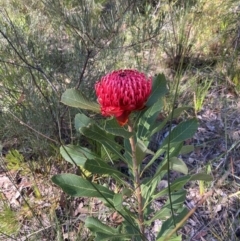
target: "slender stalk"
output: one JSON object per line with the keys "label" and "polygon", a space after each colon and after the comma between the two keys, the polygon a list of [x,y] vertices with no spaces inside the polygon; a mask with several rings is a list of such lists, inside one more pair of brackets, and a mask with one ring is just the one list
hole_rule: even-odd
{"label": "slender stalk", "polygon": [[[142,236],[145,237],[144,234],[145,229],[144,222],[143,207],[143,203],[141,191],[140,182],[140,173],[139,168],[137,163],[136,152],[136,144],[134,138],[134,136],[131,136],[129,140],[130,142],[132,153],[133,170],[134,178],[134,188],[135,186],[136,195],[138,203],[138,218],[139,226]],[[128,124],[128,128],[129,132],[133,132],[133,128],[131,124],[129,122]]]}

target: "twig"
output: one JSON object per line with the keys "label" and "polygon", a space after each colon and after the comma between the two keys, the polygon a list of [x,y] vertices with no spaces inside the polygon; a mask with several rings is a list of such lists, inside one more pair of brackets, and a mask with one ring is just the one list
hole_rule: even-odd
{"label": "twig", "polygon": [[[23,57],[14,45],[8,36],[0,29],[0,33],[3,37],[8,43],[13,50],[22,62],[28,66],[28,67],[33,69],[36,70],[42,74],[45,79],[55,92],[57,93],[57,89],[55,87],[51,82],[44,71],[42,69],[40,66],[41,65],[36,64],[36,66],[35,66],[31,64],[26,60],[25,56]],[[15,33],[16,37],[19,37],[16,34],[15,27],[11,20],[7,15],[7,17]],[[22,47],[20,43],[19,45],[22,50]],[[7,14],[7,12],[5,13]]]}
{"label": "twig", "polygon": [[83,67],[79,77],[78,83],[76,84],[75,88],[78,89],[81,83],[85,72],[90,58],[92,51],[88,49],[87,51],[87,55],[85,59]]}
{"label": "twig", "polygon": [[59,142],[47,136],[36,130],[27,124],[25,123],[11,112],[9,110],[8,113],[9,113],[22,125],[26,127],[34,132],[47,139],[57,144],[59,144]]}

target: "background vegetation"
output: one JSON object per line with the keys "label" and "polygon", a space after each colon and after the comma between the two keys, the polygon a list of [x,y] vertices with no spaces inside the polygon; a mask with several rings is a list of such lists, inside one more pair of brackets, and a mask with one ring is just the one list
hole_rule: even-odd
{"label": "background vegetation", "polygon": [[[238,191],[239,183],[238,176],[239,170],[238,163],[239,127],[240,123],[239,116],[240,68],[239,56],[240,46],[240,6],[237,0],[178,0],[174,1],[130,0],[113,1],[109,0],[83,0],[79,1],[59,0],[54,1],[46,0],[40,1],[6,0],[0,2],[0,145],[2,155],[0,169],[0,239],[45,240],[78,240],[91,240],[86,231],[81,229],[80,220],[74,215],[75,209],[79,207],[79,202],[70,199],[53,187],[49,180],[53,173],[70,170],[68,166],[62,161],[58,151],[61,143],[67,144],[80,141],[71,125],[76,112],[60,103],[61,94],[68,88],[79,88],[90,98],[95,99],[93,88],[95,82],[103,75],[112,70],[122,68],[135,68],[149,75],[164,72],[168,79],[169,93],[165,109],[166,114],[172,106],[192,106],[194,111],[185,115],[197,115],[202,129],[209,131],[205,133],[199,132],[195,140],[196,144],[195,156],[190,156],[188,160],[193,172],[207,169],[216,179],[210,186],[223,193],[216,195],[215,202],[209,202],[204,209],[215,215],[218,212],[211,207],[218,203],[221,207],[221,215],[226,214],[228,218],[215,227],[212,218],[202,219],[202,225],[207,227],[207,234],[214,240],[237,240],[235,233],[239,223],[238,216],[229,212],[231,205],[238,203],[238,195],[231,203],[227,198]],[[172,98],[178,86],[178,103],[172,103]],[[177,79],[181,84],[176,87]],[[202,184],[205,191],[209,188]],[[186,236],[186,240],[190,240],[190,236]],[[94,212],[93,207],[88,213]],[[196,152],[200,152],[197,159]]]}

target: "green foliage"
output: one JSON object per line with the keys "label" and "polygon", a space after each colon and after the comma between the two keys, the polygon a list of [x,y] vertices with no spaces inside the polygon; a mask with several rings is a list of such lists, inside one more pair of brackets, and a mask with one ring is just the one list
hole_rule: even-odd
{"label": "green foliage", "polygon": [[97,155],[87,148],[78,146],[70,145],[66,145],[68,146],[63,146],[60,148],[60,152],[64,159],[74,165],[76,165],[83,166],[88,159],[93,159],[98,160],[101,158],[97,156]]}
{"label": "green foliage", "polygon": [[175,128],[171,131],[170,135],[164,140],[162,145],[164,146],[168,144],[169,142],[172,143],[178,143],[188,139],[191,138],[196,131],[198,126],[198,123],[196,119],[190,119],[192,120],[188,120],[181,123]]}
{"label": "green foliage", "polygon": [[105,121],[104,126],[104,130],[108,133],[125,138],[130,138],[133,134],[129,132],[125,129],[120,127],[116,120],[116,119],[112,118],[114,119],[112,119]]}
{"label": "green foliage", "polygon": [[6,156],[5,160],[6,160],[8,170],[14,170],[16,171],[21,169],[24,165],[24,159],[23,155],[18,152],[20,151],[15,150],[11,150]]}
{"label": "green foliage", "polygon": [[[176,236],[170,237],[173,230],[178,223],[183,225],[182,221],[189,211],[183,206],[186,196],[186,192],[183,188],[188,181],[197,179],[207,181],[212,180],[209,176],[204,174],[188,175],[188,169],[185,163],[178,157],[181,152],[187,152],[193,149],[191,145],[184,148],[184,141],[192,137],[196,131],[198,126],[197,120],[193,118],[185,121],[176,126],[163,141],[159,149],[155,154],[147,148],[152,134],[159,130],[155,125],[157,116],[163,107],[163,99],[167,91],[165,77],[162,75],[157,75],[153,84],[153,91],[147,103],[146,109],[142,110],[138,115],[132,116],[135,126],[134,132],[129,132],[124,127],[120,127],[114,119],[106,120],[98,122],[90,119],[83,114],[78,114],[75,118],[75,125],[80,133],[89,139],[95,141],[104,147],[107,153],[113,153],[117,159],[112,159],[110,154],[108,155],[109,159],[105,156],[103,160],[101,155],[94,153],[94,147],[83,147],[70,145],[61,147],[61,154],[70,163],[81,166],[88,171],[94,174],[110,176],[115,179],[118,184],[126,188],[127,192],[114,193],[107,188],[98,184],[93,183],[83,177],[70,174],[61,174],[53,177],[52,181],[59,186],[67,193],[76,197],[93,197],[105,199],[105,204],[123,217],[123,221],[120,226],[116,229],[102,222],[94,217],[88,217],[85,224],[92,232],[95,236],[95,240],[131,240],[134,234],[134,240],[142,240],[142,235],[140,229],[135,224],[139,222],[138,217],[125,203],[128,202],[124,193],[135,196],[135,190],[131,186],[131,182],[135,183],[136,167],[142,170],[139,179],[143,174],[160,156],[164,155],[153,176],[147,176],[140,185],[141,191],[141,197],[144,201],[144,205],[141,210],[144,210],[144,222],[147,226],[157,219],[163,220],[163,224],[157,236],[157,240],[166,240],[161,237],[169,235],[169,240],[181,240]],[[73,104],[68,97],[72,95],[71,91],[66,91],[63,95],[69,105],[86,109],[99,111],[96,109],[92,109],[90,105],[84,105],[89,101],[80,93],[74,96]],[[158,192],[156,190],[157,185],[164,175],[169,175],[170,169],[185,175],[175,180],[166,188]],[[170,196],[164,205],[161,210],[153,211],[151,208],[152,203],[158,198],[166,197]],[[114,166],[115,161],[120,161],[125,162],[129,169],[129,177],[118,171]],[[132,157],[133,154],[129,140],[135,141],[135,154],[137,161],[135,165]],[[153,155],[146,166],[142,169],[142,162],[147,154]],[[186,109],[185,107],[175,110],[172,116],[176,116]],[[115,137],[120,137],[125,139],[123,145],[117,142]],[[165,126],[170,117],[168,117],[162,123],[163,127]],[[125,180],[130,180],[130,182],[123,181],[123,176]]]}
{"label": "green foliage", "polygon": [[115,241],[120,240],[131,240],[133,237],[135,241],[139,240],[140,241],[141,240],[141,236],[139,234],[134,228],[130,228],[124,224],[117,228],[118,229],[110,227],[109,226],[104,224],[97,219],[92,217],[88,217],[85,223],[87,228],[88,227],[94,234],[95,232],[96,236],[95,240],[97,241],[106,240],[111,240]]}
{"label": "green foliage", "polygon": [[164,75],[165,74],[159,74],[154,78],[152,86],[152,91],[150,96],[146,104],[147,107],[151,107],[152,106],[167,93],[167,84],[166,79]]}
{"label": "green foliage", "polygon": [[205,99],[210,87],[211,87],[213,80],[205,79],[201,82],[203,83],[199,86],[199,85],[196,86],[194,94],[194,105],[195,111],[196,113],[200,111],[203,105]]}
{"label": "green foliage", "polygon": [[[110,237],[114,239],[111,239],[114,240],[118,240],[113,237],[115,236],[121,239],[120,236],[120,234],[116,228],[109,227],[109,226],[102,223],[99,220],[92,217],[88,217],[86,220],[86,227],[87,227],[96,234],[96,239],[94,240],[108,240]],[[105,238],[101,237],[105,234],[106,237]]]}
{"label": "green foliage", "polygon": [[96,112],[100,112],[100,108],[99,105],[94,102],[89,101],[84,95],[83,93],[75,89],[67,89],[62,96],[61,101],[63,103],[66,105],[78,108],[83,109],[91,110]]}
{"label": "green foliage", "polygon": [[94,160],[88,159],[85,164],[84,167],[89,171],[93,173],[100,174],[108,174],[110,176],[114,176],[112,177],[119,179],[117,180],[121,180],[121,178],[123,175],[123,174],[112,167],[105,162],[106,161]]}
{"label": "green foliage", "polygon": [[53,182],[61,187],[64,191],[70,195],[77,197],[83,197],[81,196],[90,197],[96,197],[101,198],[112,199],[114,194],[114,193],[105,187],[95,184],[91,183],[85,179],[82,178],[76,175],[70,174],[62,174],[60,175],[55,175],[52,179]]}
{"label": "green foliage", "polygon": [[12,235],[17,233],[18,231],[19,233],[20,225],[17,218],[16,214],[10,207],[5,204],[3,207],[3,210],[1,210],[0,215],[0,232],[8,235]]}

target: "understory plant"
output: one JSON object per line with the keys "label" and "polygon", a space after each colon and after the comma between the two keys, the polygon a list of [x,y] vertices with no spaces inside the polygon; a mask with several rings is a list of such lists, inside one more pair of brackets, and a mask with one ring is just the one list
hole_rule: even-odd
{"label": "understory plant", "polygon": [[[77,167],[79,175],[66,173],[53,176],[52,181],[68,194],[75,197],[98,198],[106,207],[110,213],[114,213],[121,217],[121,221],[116,224],[112,224],[93,215],[89,215],[84,221],[86,227],[90,230],[96,241],[111,240],[170,240],[181,241],[181,235],[178,231],[190,215],[188,209],[183,205],[187,195],[184,186],[188,181],[195,180],[211,181],[208,175],[198,173],[189,176],[187,166],[179,156],[193,150],[192,146],[184,145],[185,140],[191,138],[197,129],[198,125],[196,118],[185,120],[172,129],[172,120],[181,114],[187,108],[183,107],[175,109],[162,121],[157,120],[158,115],[162,111],[164,104],[163,100],[168,91],[164,75],[160,74],[152,78],[146,77],[146,75],[135,70],[127,69],[111,72],[94,85],[98,102],[91,102],[81,91],[74,89],[68,89],[63,94],[61,100],[64,104],[81,109],[80,113],[75,116],[75,127],[85,141],[80,145],[62,145],[60,151],[63,157],[69,162]],[[169,124],[169,132],[158,145],[156,151],[151,148],[152,137],[163,130]],[[153,232],[150,227],[157,220],[162,221],[159,230]],[[92,112],[101,113],[105,118],[93,118]],[[178,178],[172,180],[170,171],[179,172]],[[115,188],[103,181],[105,177],[110,178]],[[164,178],[169,184],[159,189],[160,184]],[[161,208],[157,208],[157,200],[165,201]],[[125,172],[119,170],[119,166],[125,166]],[[91,173],[92,177],[103,177],[101,178],[92,178],[85,173]]]}

